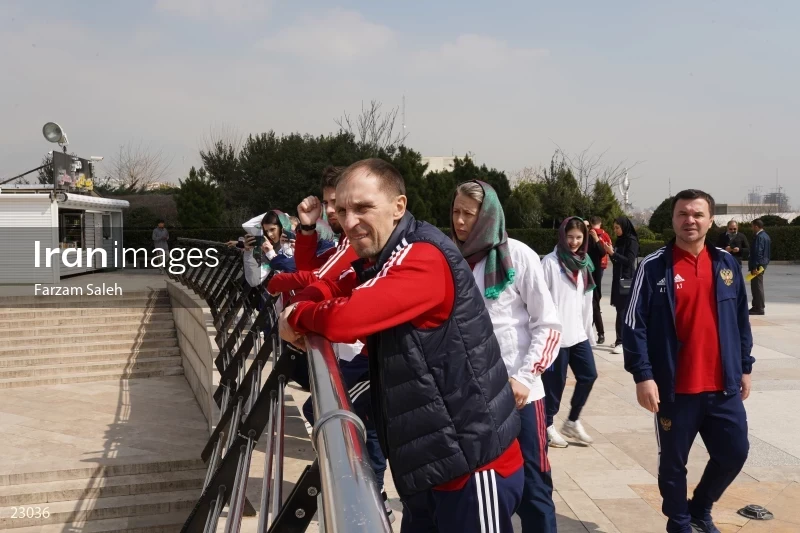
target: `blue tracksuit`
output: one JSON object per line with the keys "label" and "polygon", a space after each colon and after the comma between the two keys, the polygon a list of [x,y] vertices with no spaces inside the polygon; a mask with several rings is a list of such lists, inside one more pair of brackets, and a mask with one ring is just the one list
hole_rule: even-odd
{"label": "blue tracksuit", "polygon": [[[695,394],[675,394],[675,380],[680,344],[675,323],[675,296],[672,252],[674,241],[644,259],[636,272],[624,321],[623,340],[625,367],[633,376],[636,383],[654,379],[659,391],[660,403],[655,419],[659,449],[659,486],[663,500],[662,510],[668,518],[667,531],[678,533],[689,532],[690,517],[709,519],[713,504],[738,474],[745,462],[749,448],[746,415],[740,393],[742,374],[751,372],[754,359],[751,355],[752,337],[749,320],[747,296],[742,272],[735,258],[721,249],[710,247],[717,303],[718,329],[723,375],[723,391]],[[699,432],[711,457],[691,502],[687,503],[686,466],[690,447]]]}

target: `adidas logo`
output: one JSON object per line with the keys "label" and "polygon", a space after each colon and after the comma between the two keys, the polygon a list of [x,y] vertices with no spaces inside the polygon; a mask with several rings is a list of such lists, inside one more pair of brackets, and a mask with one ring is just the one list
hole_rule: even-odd
{"label": "adidas logo", "polygon": [[680,274],[676,274],[674,278],[674,282],[677,283],[681,283],[685,281]]}
{"label": "adidas logo", "polygon": [[665,278],[662,278],[657,284],[657,286],[664,286],[666,285]]}

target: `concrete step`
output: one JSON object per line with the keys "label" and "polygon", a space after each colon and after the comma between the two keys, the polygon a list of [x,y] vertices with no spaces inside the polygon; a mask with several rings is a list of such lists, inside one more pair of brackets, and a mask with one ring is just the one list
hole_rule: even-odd
{"label": "concrete step", "polygon": [[0,339],[30,337],[38,338],[52,336],[77,335],[114,332],[119,333],[129,332],[134,333],[151,332],[174,329],[174,323],[171,314],[161,314],[158,321],[150,320],[144,321],[141,315],[138,320],[97,322],[93,319],[90,323],[85,319],[80,319],[71,324],[55,324],[41,323],[45,320],[30,320],[28,324],[15,327],[4,327],[0,322]]}
{"label": "concrete step", "polygon": [[102,342],[74,342],[70,344],[61,344],[18,347],[7,347],[4,343],[0,343],[0,357],[9,356],[14,357],[44,355],[64,355],[104,351],[120,351],[136,349],[159,348],[167,348],[179,346],[177,339],[174,335],[173,338],[166,338],[139,340],[132,339]]}
{"label": "concrete step", "polygon": [[57,375],[81,374],[98,372],[123,371],[149,371],[175,367],[181,365],[181,357],[162,357],[158,358],[140,358],[133,361],[109,361],[88,362],[72,365],[63,364],[30,366],[17,368],[6,368],[0,369],[0,380],[14,378],[43,377]]}
{"label": "concrete step", "polygon": [[56,481],[10,486],[0,486],[0,506],[24,506],[73,500],[80,500],[90,498],[99,498],[191,490],[195,490],[199,498],[206,472],[205,468],[171,472],[130,475]]}
{"label": "concrete step", "polygon": [[82,343],[104,343],[120,341],[147,341],[170,338],[176,338],[175,329],[152,329],[144,331],[133,330],[120,332],[115,329],[107,328],[99,333],[73,333],[69,331],[55,331],[40,336],[28,335],[21,337],[6,338],[1,340],[4,348],[10,349],[16,347],[43,347],[63,344],[65,340],[72,338],[78,340]]}
{"label": "concrete step", "polygon": [[0,379],[0,389],[9,388],[27,387],[99,381],[136,379],[171,376],[184,375],[183,366],[177,366],[154,370],[133,370],[96,372],[55,376],[11,378]]}
{"label": "concrete step", "polygon": [[[78,315],[76,316],[54,317],[49,314],[44,314],[38,318],[16,319],[0,319],[0,330],[9,329],[22,329],[34,327],[97,325],[110,323],[121,324],[139,324],[160,323],[173,318],[171,309],[161,308],[150,310],[139,308],[131,312],[125,313],[121,312],[104,314],[96,314],[89,323],[86,317]],[[116,308],[109,311],[118,311]]]}
{"label": "concrete step", "polygon": [[96,362],[113,362],[117,361],[130,363],[137,360],[180,356],[180,350],[177,346],[172,348],[164,348],[110,352],[91,352],[83,354],[57,355],[50,356],[46,355],[15,357],[0,357],[0,369],[20,368],[37,366],[58,365],[73,366]]}
{"label": "concrete step", "polygon": [[[76,523],[136,516],[148,516],[184,512],[186,517],[200,495],[198,490],[190,490],[100,498],[92,498],[54,502],[36,502],[25,506],[7,507],[0,509],[0,530],[11,530],[22,527],[53,524]],[[19,516],[20,507],[33,509],[35,514],[37,509],[48,510],[50,517],[12,518],[15,510]]]}
{"label": "concrete step", "polygon": [[[167,513],[150,516],[139,516],[100,520],[93,520],[86,522],[72,522],[64,524],[55,524],[39,526],[32,526],[13,529],[14,533],[61,533],[65,532],[100,533],[180,533],[183,524],[188,517],[190,509],[187,509],[173,513]],[[221,519],[220,523],[224,523]]]}
{"label": "concrete step", "polygon": [[46,309],[94,308],[137,307],[155,306],[170,303],[168,295],[162,295],[155,297],[128,297],[130,296],[100,298],[96,297],[84,297],[83,299],[67,300],[63,298],[48,298],[44,297],[38,298],[34,301],[16,303],[14,302],[0,301],[0,313],[12,312],[17,310]]}
{"label": "concrete step", "polygon": [[136,313],[142,314],[150,312],[171,312],[171,305],[168,300],[156,305],[127,305],[113,306],[109,305],[101,306],[83,306],[79,308],[56,308],[52,307],[32,308],[14,308],[0,312],[0,321],[11,320],[18,320],[42,318],[49,318],[100,317]]}
{"label": "concrete step", "polygon": [[69,480],[75,480],[102,477],[107,478],[119,476],[128,476],[192,470],[205,469],[205,464],[200,458],[182,459],[155,459],[151,457],[146,457],[138,460],[134,459],[128,463],[119,464],[117,463],[104,465],[98,464],[77,468],[23,472],[8,474],[0,474],[0,487]]}
{"label": "concrete step", "polygon": [[123,291],[122,295],[105,295],[101,296],[95,295],[84,289],[82,296],[78,294],[44,295],[40,293],[35,296],[7,297],[0,297],[0,312],[23,308],[79,307],[104,305],[110,307],[115,307],[121,304],[137,305],[141,303],[161,301],[169,301],[169,296],[166,291],[150,294]]}

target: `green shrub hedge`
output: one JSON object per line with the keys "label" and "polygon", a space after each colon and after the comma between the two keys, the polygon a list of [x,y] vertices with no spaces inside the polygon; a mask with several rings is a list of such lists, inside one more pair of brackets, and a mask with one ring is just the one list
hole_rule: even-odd
{"label": "green shrub hedge", "polygon": [[[771,241],[771,260],[786,261],[800,261],[800,227],[792,226],[782,226],[778,227],[768,227],[764,229],[770,237]],[[725,228],[720,228],[714,227],[708,233],[706,237],[706,242],[713,245],[716,244],[719,234],[725,231]],[[749,243],[753,243],[754,233],[751,227],[747,226],[743,227],[740,224],[740,232],[745,235]],[[665,230],[662,235],[665,242],[668,242],[676,236],[672,230]]]}
{"label": "green shrub hedge", "polygon": [[[766,229],[772,241],[771,252],[771,260],[800,261],[800,226],[782,226],[780,227],[770,227]],[[557,244],[557,229],[515,229],[507,229],[509,237],[525,243],[540,255],[548,255]],[[201,239],[222,242],[234,240],[243,234],[243,229],[239,228],[186,229],[170,228],[170,247],[176,247],[178,237]],[[124,232],[124,247],[129,248],[140,248],[152,249],[152,228],[141,229],[125,227]],[[640,256],[643,257],[655,251],[674,238],[674,232],[668,229],[663,231],[661,240],[650,240],[640,239]],[[715,244],[718,237],[725,229],[713,227],[705,239],[711,244]],[[751,244],[754,236],[751,227],[745,226],[740,229]],[[440,228],[445,234],[449,234],[449,228]]]}

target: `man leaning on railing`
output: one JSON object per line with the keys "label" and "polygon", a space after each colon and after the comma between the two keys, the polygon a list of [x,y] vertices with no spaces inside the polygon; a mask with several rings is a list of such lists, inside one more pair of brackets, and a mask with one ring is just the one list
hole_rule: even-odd
{"label": "man leaning on railing", "polygon": [[508,377],[489,316],[468,265],[452,241],[430,224],[416,221],[406,209],[404,178],[386,161],[371,159],[355,163],[345,170],[336,186],[337,217],[360,260],[340,280],[319,280],[300,293],[298,301],[285,309],[280,318],[281,337],[302,347],[305,333],[318,333],[333,342],[351,342],[366,338],[369,361],[373,413],[381,445],[391,464],[394,481],[405,507],[401,531],[482,532],[512,533],[511,517],[521,498],[523,486],[522,456],[517,439],[520,423]]}
{"label": "man leaning on railing", "polygon": [[[345,167],[327,167],[323,172],[322,188],[322,201],[312,196],[305,198],[296,208],[301,222],[298,228],[295,256],[298,272],[277,274],[270,279],[267,288],[271,294],[285,293],[289,291],[300,291],[320,279],[337,280],[358,258],[346,236],[342,235],[342,229],[335,214],[335,184]],[[338,343],[333,346],[353,410],[363,421],[366,431],[366,445],[370,460],[390,523],[395,519],[384,488],[384,479],[386,467],[386,460],[379,443],[376,429],[372,420],[369,384],[369,365],[367,355],[361,352],[364,344],[357,342],[353,344]],[[317,253],[317,240],[328,237],[326,231],[339,235],[338,246],[322,253]],[[311,425],[315,423],[311,397],[302,405],[302,412]],[[327,225],[322,218],[323,208],[327,215]]]}

